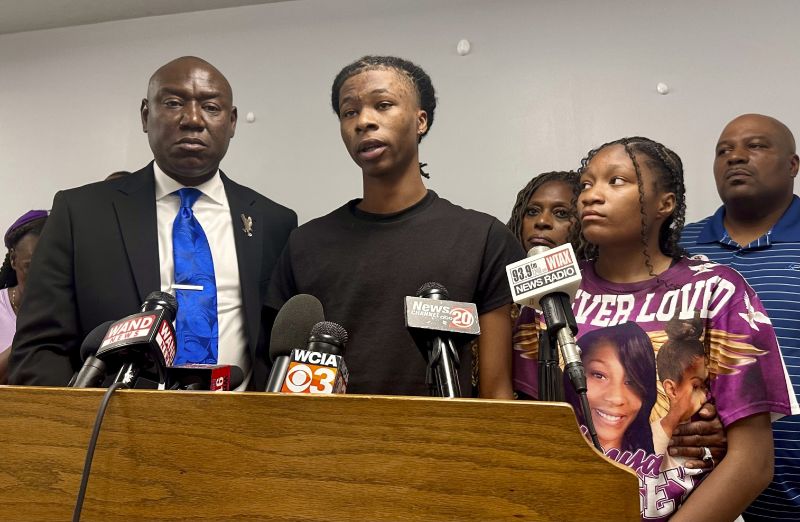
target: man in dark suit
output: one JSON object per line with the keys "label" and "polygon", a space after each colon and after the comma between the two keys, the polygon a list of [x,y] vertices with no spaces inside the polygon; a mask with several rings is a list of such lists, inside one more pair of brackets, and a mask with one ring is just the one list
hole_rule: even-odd
{"label": "man in dark suit", "polygon": [[[174,265],[196,256],[183,254],[183,246],[173,240],[181,213],[187,212],[207,242],[204,253],[210,249],[213,308],[213,353],[207,359],[188,362],[216,362],[241,366],[246,378],[241,388],[263,389],[267,374],[267,353],[262,304],[273,267],[297,221],[296,213],[229,179],[218,168],[236,128],[237,111],[232,102],[232,89],[223,75],[210,64],[196,57],[182,57],[165,64],[152,75],[141,108],[142,123],[155,159],[143,169],[122,178],[57,192],[51,214],[32,264],[26,296],[21,308],[10,361],[10,384],[65,386],[81,365],[79,348],[84,337],[98,324],[137,312],[147,294],[155,290],[188,292],[202,285],[185,285]],[[182,334],[193,335],[188,326]],[[179,319],[182,308],[179,294]]]}

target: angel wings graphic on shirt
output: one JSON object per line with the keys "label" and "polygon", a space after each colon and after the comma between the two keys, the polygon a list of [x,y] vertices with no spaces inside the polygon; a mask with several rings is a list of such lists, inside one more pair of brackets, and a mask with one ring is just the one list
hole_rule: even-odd
{"label": "angel wings graphic on shirt", "polygon": [[538,360],[539,344],[539,336],[540,330],[538,322],[532,323],[517,325],[517,329],[514,333],[513,338],[513,350],[521,352],[521,357],[528,359]]}
{"label": "angel wings graphic on shirt", "polygon": [[[737,375],[743,368],[756,362],[758,357],[767,353],[749,343],[749,335],[733,333],[719,329],[704,330],[700,338],[706,348],[706,366],[711,380],[721,375]],[[537,360],[539,349],[539,335],[544,326],[541,322],[541,317],[537,313],[533,322],[517,325],[513,338],[513,348],[523,358]],[[669,401],[661,383],[657,378],[657,401],[650,415],[651,422],[664,416],[669,411]],[[769,320],[764,314],[754,309],[748,297],[744,299],[744,306],[747,312],[739,314],[754,330],[758,330],[756,323],[768,324]],[[668,338],[665,330],[647,332],[651,340],[656,355]],[[563,361],[559,364],[563,370]]]}
{"label": "angel wings graphic on shirt", "polygon": [[[732,375],[740,373],[743,367],[748,366],[756,362],[758,357],[768,352],[760,349],[745,341],[750,337],[745,334],[738,334],[716,329],[705,330],[701,338],[707,350],[707,367],[710,381],[722,375]],[[664,416],[669,410],[669,400],[660,381],[657,381],[657,400],[650,416],[651,422]],[[665,330],[648,332],[656,354],[668,339]]]}

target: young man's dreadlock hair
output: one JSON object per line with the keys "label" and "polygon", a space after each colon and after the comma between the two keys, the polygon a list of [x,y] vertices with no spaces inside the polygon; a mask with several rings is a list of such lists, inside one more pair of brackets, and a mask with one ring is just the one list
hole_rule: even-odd
{"label": "young man's dreadlock hair", "polygon": [[[685,190],[682,161],[677,154],[662,144],[645,137],[626,137],[604,144],[588,153],[581,163],[578,173],[582,174],[596,154],[605,148],[616,145],[622,145],[633,163],[637,178],[642,228],[641,235],[642,243],[646,248],[647,226],[644,205],[644,190],[639,160],[637,156],[644,157],[646,164],[655,175],[655,183],[658,191],[675,193],[676,203],[674,211],[663,223],[659,231],[658,241],[661,252],[675,260],[685,255],[685,250],[679,246],[679,239],[685,223]],[[582,235],[580,249],[586,259],[596,258],[597,247],[588,243]],[[645,248],[645,262],[651,275],[655,277],[654,270],[649,254]]]}
{"label": "young man's dreadlock hair", "polygon": [[[561,182],[573,189],[573,198],[571,202],[571,212],[575,215],[579,186],[578,182],[579,178],[578,173],[573,171],[553,171],[540,174],[531,179],[525,187],[519,191],[507,225],[519,242],[524,246],[524,239],[522,235],[522,227],[527,209],[528,202],[534,193],[547,182]],[[577,248],[580,234],[578,220],[574,219],[570,226],[568,240]]]}
{"label": "young man's dreadlock hair", "polygon": [[47,218],[43,217],[26,223],[13,230],[8,233],[7,237],[9,249],[0,268],[0,289],[13,287],[17,285],[17,280],[16,273],[11,266],[10,258],[11,250],[15,248],[21,239],[29,234],[39,236],[45,224]]}
{"label": "young man's dreadlock hair", "polygon": [[[430,77],[421,67],[407,60],[398,57],[369,55],[361,58],[343,68],[334,79],[331,92],[331,102],[334,113],[339,117],[340,103],[339,97],[342,86],[349,78],[366,71],[376,70],[393,69],[409,80],[415,89],[417,95],[420,108],[427,113],[427,130],[417,137],[418,144],[432,127],[437,102],[433,85]],[[423,177],[430,178],[428,174],[421,169],[427,164],[420,163],[420,173]]]}

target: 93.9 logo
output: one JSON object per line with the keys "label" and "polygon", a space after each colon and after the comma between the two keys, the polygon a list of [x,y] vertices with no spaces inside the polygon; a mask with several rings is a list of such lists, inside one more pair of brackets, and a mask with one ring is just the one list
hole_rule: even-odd
{"label": "93.9 logo", "polygon": [[312,393],[329,394],[333,392],[333,387],[337,371],[336,368],[292,362],[287,372],[286,378],[281,390],[282,392],[299,393]]}

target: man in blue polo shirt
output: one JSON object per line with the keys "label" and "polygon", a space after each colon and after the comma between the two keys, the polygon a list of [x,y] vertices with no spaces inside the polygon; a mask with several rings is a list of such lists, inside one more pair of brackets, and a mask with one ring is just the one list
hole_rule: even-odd
{"label": "man in blue polo shirt", "polygon": [[[796,394],[800,394],[800,198],[792,193],[799,162],[793,134],[783,123],[771,117],[755,114],[745,114],[734,119],[725,127],[717,143],[714,165],[714,174],[718,192],[723,204],[714,215],[684,227],[681,243],[692,255],[702,255],[713,261],[733,267],[743,275],[758,294],[774,326],[786,366]],[[796,414],[774,423],[775,465],[773,482],[747,510],[743,517],[748,521],[800,520],[800,416]]]}

